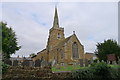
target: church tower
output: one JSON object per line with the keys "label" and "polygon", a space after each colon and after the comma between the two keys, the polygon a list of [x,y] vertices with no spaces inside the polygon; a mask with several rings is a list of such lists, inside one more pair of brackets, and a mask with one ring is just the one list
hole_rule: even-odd
{"label": "church tower", "polygon": [[55,12],[54,17],[53,26],[49,31],[49,36],[47,44],[47,47],[48,51],[52,50],[58,43],[64,39],[65,39],[64,34],[64,28],[61,28],[59,25],[59,21],[58,16],[57,9],[55,6]]}

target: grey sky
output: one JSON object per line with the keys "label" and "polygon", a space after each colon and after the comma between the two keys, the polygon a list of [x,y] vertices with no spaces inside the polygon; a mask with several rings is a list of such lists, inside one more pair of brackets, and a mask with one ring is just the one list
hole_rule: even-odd
{"label": "grey sky", "polygon": [[[95,46],[97,42],[103,42],[105,38],[106,39],[114,39],[118,41],[118,8],[117,3],[109,2],[84,2],[70,3],[64,2],[66,3],[58,3],[58,12],[60,24],[61,27],[64,27],[65,31],[65,37],[71,36],[70,35],[75,31],[77,36],[80,41],[84,46],[85,52],[94,52],[94,51],[96,48],[96,46]],[[22,46],[21,50],[17,51],[16,54],[15,54],[11,56],[16,56],[18,55],[23,56],[21,55],[27,56],[32,53],[36,53],[41,50],[45,48],[47,42],[49,30],[52,26],[53,22],[54,11],[55,3],[44,3],[40,2],[38,3],[34,2],[28,3],[17,3],[13,2],[15,3],[3,3],[2,10],[2,20],[7,22],[9,26],[11,26],[15,31],[17,35],[19,44],[20,45]]]}

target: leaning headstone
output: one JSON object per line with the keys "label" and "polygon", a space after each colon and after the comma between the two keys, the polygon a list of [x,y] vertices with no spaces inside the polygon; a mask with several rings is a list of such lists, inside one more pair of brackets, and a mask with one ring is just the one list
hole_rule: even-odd
{"label": "leaning headstone", "polygon": [[18,61],[17,60],[13,60],[13,66],[18,66]]}
{"label": "leaning headstone", "polygon": [[22,66],[29,66],[29,62],[30,61],[26,60],[22,62]]}
{"label": "leaning headstone", "polygon": [[36,60],[34,65],[36,66],[34,67],[40,67],[41,65],[41,60]]}
{"label": "leaning headstone", "polygon": [[87,67],[89,63],[88,64],[88,59],[85,59],[85,67]]}
{"label": "leaning headstone", "polygon": [[83,67],[83,59],[80,59],[80,67]]}
{"label": "leaning headstone", "polygon": [[3,62],[7,63],[5,64],[12,65],[12,61],[8,59]]}

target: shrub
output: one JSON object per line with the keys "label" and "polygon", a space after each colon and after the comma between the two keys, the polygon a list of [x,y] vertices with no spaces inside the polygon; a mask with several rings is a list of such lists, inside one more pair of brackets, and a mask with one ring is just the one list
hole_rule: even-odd
{"label": "shrub", "polygon": [[2,73],[3,75],[6,71],[7,73],[7,71],[9,67],[10,66],[2,62]]}
{"label": "shrub", "polygon": [[105,79],[110,78],[110,74],[111,68],[110,66],[103,62],[99,63],[95,63],[91,64],[90,69],[94,76],[94,78],[101,79]]}
{"label": "shrub", "polygon": [[91,72],[90,68],[83,68],[85,69],[80,69],[73,72],[72,74],[74,79],[77,80],[92,80],[93,78],[93,74]]}
{"label": "shrub", "polygon": [[75,78],[77,80],[94,80],[92,79],[97,80],[107,79],[110,78],[111,74],[110,73],[111,67],[109,66],[105,63],[101,62],[102,63],[95,63],[91,64],[91,66],[87,68],[83,69],[79,69],[79,70],[73,72],[73,78]]}
{"label": "shrub", "polygon": [[111,72],[110,70],[111,76],[111,78],[114,80],[119,80],[120,78],[120,66],[118,67],[112,67]]}

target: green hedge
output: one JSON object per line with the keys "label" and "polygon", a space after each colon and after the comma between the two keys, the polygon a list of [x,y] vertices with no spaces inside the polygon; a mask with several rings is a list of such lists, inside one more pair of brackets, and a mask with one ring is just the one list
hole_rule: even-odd
{"label": "green hedge", "polygon": [[77,71],[72,72],[73,78],[76,80],[103,80],[101,79],[106,80],[107,79],[112,80],[116,80],[120,79],[120,67],[116,68],[113,68],[105,63],[101,62],[102,63],[95,63],[91,64],[91,66],[87,68],[83,69],[75,70]]}
{"label": "green hedge", "polygon": [[5,62],[1,62],[0,65],[2,69],[1,68],[2,71],[2,75],[3,73],[4,75],[5,71],[6,73],[9,67],[9,65],[4,63]]}

